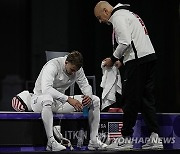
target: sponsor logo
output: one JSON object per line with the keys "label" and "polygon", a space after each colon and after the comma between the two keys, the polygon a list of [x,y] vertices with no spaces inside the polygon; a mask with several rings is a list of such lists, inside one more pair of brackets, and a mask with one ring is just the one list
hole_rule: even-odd
{"label": "sponsor logo", "polygon": [[[67,132],[66,130],[64,135],[66,139],[67,138],[71,140],[74,139],[72,140],[76,139],[74,140],[78,139],[79,131],[72,131],[68,130]],[[84,139],[87,139],[87,131],[84,131]]]}

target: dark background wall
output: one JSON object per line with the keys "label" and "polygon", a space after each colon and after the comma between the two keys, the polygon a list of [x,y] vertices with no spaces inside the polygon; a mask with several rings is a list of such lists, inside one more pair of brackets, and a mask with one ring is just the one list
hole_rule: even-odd
{"label": "dark background wall", "polygon": [[[111,35],[112,27],[107,25],[99,24],[93,13],[93,9],[98,0],[0,0],[0,12],[1,16],[0,33],[1,40],[0,47],[1,54],[0,67],[1,72],[0,75],[0,110],[12,110],[10,104],[11,98],[22,90],[26,88],[27,81],[34,81],[37,77],[39,72],[46,60],[45,57],[45,50],[65,51],[78,50],[84,55],[84,70],[87,75],[95,75],[97,82],[97,94],[100,98],[102,90],[99,85],[100,85],[102,75],[100,66],[103,59],[112,54]],[[179,22],[180,18],[179,13],[180,5],[178,0],[155,0],[108,0],[112,5],[116,5],[118,2],[123,3],[129,3],[131,6],[131,10],[138,14],[142,18],[146,25],[151,39],[159,59],[158,62],[158,66],[156,88],[157,106],[158,112],[180,112],[180,65],[179,32]]]}

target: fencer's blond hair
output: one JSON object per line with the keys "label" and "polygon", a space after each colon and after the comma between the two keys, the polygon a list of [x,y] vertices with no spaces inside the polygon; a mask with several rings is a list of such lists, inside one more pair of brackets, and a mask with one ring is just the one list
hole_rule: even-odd
{"label": "fencer's blond hair", "polygon": [[76,66],[78,69],[82,67],[83,65],[83,58],[82,54],[78,51],[73,50],[75,51],[70,52],[67,57],[66,61],[67,61]]}

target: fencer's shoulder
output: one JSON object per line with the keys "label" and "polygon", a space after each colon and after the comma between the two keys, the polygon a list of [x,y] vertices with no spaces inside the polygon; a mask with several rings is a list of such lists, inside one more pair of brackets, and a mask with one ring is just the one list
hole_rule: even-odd
{"label": "fencer's shoulder", "polygon": [[51,71],[57,71],[61,70],[64,66],[65,61],[64,57],[60,57],[52,59],[46,63],[43,69]]}

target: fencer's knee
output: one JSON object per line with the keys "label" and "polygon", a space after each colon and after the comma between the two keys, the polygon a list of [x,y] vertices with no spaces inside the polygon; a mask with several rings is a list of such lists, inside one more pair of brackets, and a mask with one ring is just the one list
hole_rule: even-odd
{"label": "fencer's knee", "polygon": [[93,95],[92,101],[94,102],[92,102],[94,107],[100,107],[100,98],[97,96]]}
{"label": "fencer's knee", "polygon": [[43,101],[42,104],[43,108],[46,107],[51,107],[52,105],[52,101],[46,100],[48,101]]}
{"label": "fencer's knee", "polygon": [[53,100],[52,96],[48,94],[45,94],[40,97],[42,97],[42,101],[41,102],[43,107],[51,107],[53,102]]}

